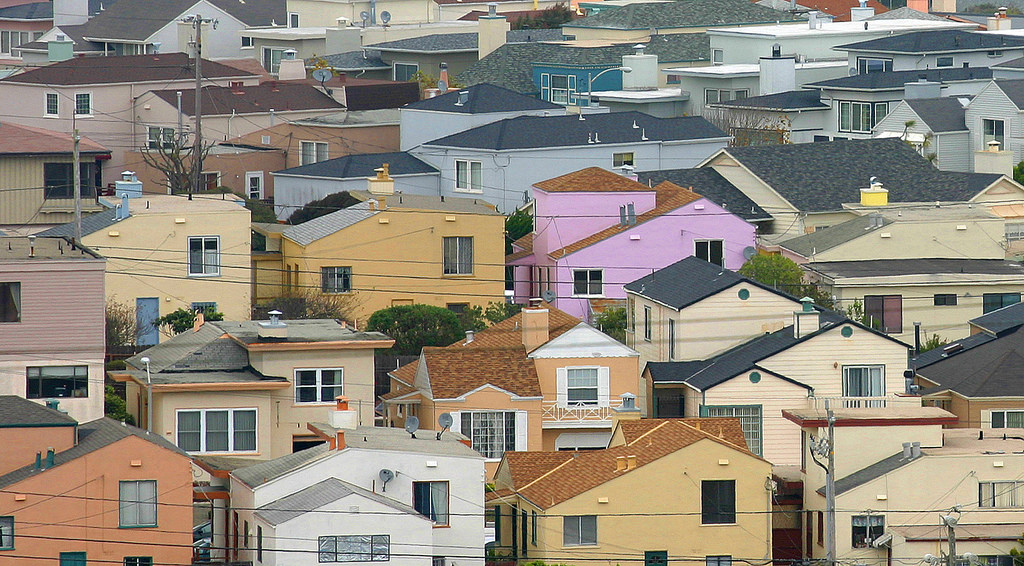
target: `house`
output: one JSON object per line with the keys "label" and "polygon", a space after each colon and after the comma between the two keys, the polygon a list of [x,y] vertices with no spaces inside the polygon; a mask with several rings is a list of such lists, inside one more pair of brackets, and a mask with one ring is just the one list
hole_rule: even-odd
{"label": "house", "polygon": [[970,136],[968,156],[971,160],[972,171],[983,165],[977,161],[978,153],[989,149],[990,142],[998,142],[1000,149],[1012,152],[1012,159],[1008,160],[1015,165],[1024,159],[1024,147],[1012,134],[1024,125],[1019,112],[1024,106],[1024,80],[1018,79],[1009,80],[993,80],[978,92],[965,109],[965,120]]}
{"label": "house", "polygon": [[369,425],[374,419],[374,349],[391,347],[393,341],[381,333],[356,331],[333,319],[281,320],[275,315],[268,321],[204,322],[128,359],[126,370],[110,372],[113,379],[126,383],[127,408],[139,423],[152,422],[152,431],[191,454],[267,459],[275,458],[321,443],[305,425],[323,418],[325,404],[333,404],[337,395],[350,395],[358,413],[358,422]]}
{"label": "house", "polygon": [[17,53],[17,48],[41,37],[53,24],[53,4],[49,2],[32,2],[26,1],[22,3],[17,3],[13,5],[6,4],[0,5],[0,61],[5,65],[21,65],[20,57]]}
{"label": "house", "polygon": [[634,411],[633,401],[640,395],[640,407],[646,406],[640,389],[638,353],[559,309],[545,304],[524,308],[522,312],[447,347],[424,347],[418,360],[391,372],[393,391],[383,396],[388,422],[400,426],[415,415],[425,427],[447,411],[454,418],[451,428],[471,439],[472,447],[486,457],[488,473],[492,475],[505,452],[589,449],[606,447],[612,430],[614,412],[622,407]]}
{"label": "house", "polygon": [[192,471],[190,458],[174,445],[133,426],[104,417],[79,424],[65,414],[16,397],[0,396],[0,428],[10,439],[0,460],[0,560],[15,563],[28,558],[55,564],[115,563],[124,564],[190,563],[192,556]]}
{"label": "house", "polygon": [[0,237],[0,322],[0,369],[5,377],[0,382],[0,394],[18,396],[41,404],[57,398],[71,417],[83,421],[98,419],[104,415],[103,363],[105,350],[104,330],[104,259],[90,249],[72,245],[68,240],[30,237]]}
{"label": "house", "polygon": [[483,492],[483,457],[464,443],[466,439],[456,432],[410,434],[403,429],[356,425],[357,418],[346,397],[339,397],[336,411],[322,406],[323,416],[308,428],[328,441],[324,444],[272,460],[238,467],[224,467],[222,459],[199,458],[199,465],[213,473],[215,487],[230,492],[230,509],[219,505],[214,517],[215,544],[223,539],[228,559],[268,565],[309,565],[327,562],[374,561],[423,566],[458,563],[482,566],[484,553]]}
{"label": "house", "polygon": [[[278,225],[254,226],[255,231],[265,234],[269,249],[280,250],[275,256],[254,255],[255,296],[258,300],[304,290],[341,296],[351,303],[350,318],[361,326],[375,311],[397,305],[418,303],[444,307],[457,312],[464,312],[472,306],[486,308],[490,302],[504,302],[504,273],[502,261],[504,250],[504,217],[485,201],[467,198],[440,198],[394,192],[394,180],[389,177],[389,164],[384,162],[376,177],[369,179],[369,190],[348,191],[348,195],[359,203],[281,230]],[[383,262],[380,245],[385,242],[389,252]]]}
{"label": "house", "polygon": [[[495,491],[488,495],[488,507],[494,518],[497,538],[496,549],[522,564],[531,561],[553,562],[570,553],[575,560],[588,561],[612,552],[620,560],[648,564],[663,563],[678,555],[725,565],[740,557],[770,560],[772,555],[771,523],[759,516],[771,512],[771,498],[765,488],[765,480],[771,477],[771,466],[745,449],[742,432],[736,419],[645,419],[618,421],[608,448],[577,452],[507,452],[503,458],[495,478]],[[672,470],[686,469],[684,481],[671,481]],[[666,538],[665,531],[676,533]]]}
{"label": "house", "polygon": [[[232,193],[246,198],[272,201],[274,194],[271,172],[285,167],[287,156],[286,150],[274,147],[232,141],[212,144],[203,159],[202,183],[205,189],[230,189]],[[135,176],[142,180],[145,194],[167,194],[168,175],[147,161],[150,151],[167,142],[156,137],[148,143],[148,147],[128,153],[127,157],[136,169]],[[164,166],[159,156],[151,160]]]}
{"label": "house", "polygon": [[440,170],[440,194],[456,196],[475,195],[497,205],[499,211],[509,213],[530,200],[533,184],[578,170],[578,163],[585,162],[605,168],[629,165],[640,171],[694,166],[725,146],[728,138],[723,132],[701,117],[658,118],[637,112],[552,116],[522,116],[501,120],[427,142],[411,150],[411,154]]}
{"label": "house", "polygon": [[[136,98],[149,89],[169,89],[173,98],[177,88],[185,94],[193,92],[195,83],[194,70],[188,56],[182,53],[113,57],[77,57],[0,79],[0,103],[10,108],[23,107],[37,109],[7,120],[25,126],[68,132],[77,128],[82,136],[110,149],[111,159],[105,161],[100,174],[104,185],[115,181],[130,164],[126,157],[127,151],[147,145],[150,126],[136,116],[146,111],[136,105]],[[257,84],[258,76],[212,61],[202,61],[202,74],[208,85],[227,86],[234,81],[248,86]],[[173,123],[177,123],[176,100]]]}
{"label": "house", "polygon": [[798,5],[798,9],[809,11],[815,10],[831,17],[831,22],[862,21],[878,14],[882,14],[889,11],[884,5],[875,0],[868,0],[861,2],[854,0],[802,0]]}
{"label": "house", "polygon": [[[36,223],[62,223],[72,220],[74,211],[73,152],[74,142],[71,135],[50,130],[13,124],[6,121],[0,125],[0,226],[16,227]],[[96,200],[100,163],[110,157],[110,150],[87,138],[82,138],[78,144],[82,169],[82,207],[84,212],[95,212],[103,209]]]}
{"label": "house", "polygon": [[623,284],[691,255],[727,268],[738,269],[745,260],[744,250],[753,250],[755,226],[694,191],[665,181],[652,188],[627,177],[594,166],[534,184],[534,230],[514,245],[514,253],[505,260],[514,270],[515,300],[523,304],[530,298],[553,292],[552,305],[574,316],[588,320],[608,305],[625,304]]}
{"label": "house", "polygon": [[[106,258],[105,293],[106,301],[119,302],[136,312],[136,344],[141,346],[156,345],[162,336],[154,320],[181,308],[188,310],[211,309],[235,320],[247,320],[251,315],[250,288],[250,214],[238,197],[222,195],[216,198],[203,196],[190,200],[183,196],[161,195],[141,195],[140,183],[129,181],[127,185],[120,183],[118,192],[134,189],[132,198],[123,198],[115,211],[108,210],[84,218],[82,222],[82,243]],[[76,233],[72,222],[41,232],[40,238],[70,238]]]}
{"label": "house", "polygon": [[932,160],[936,167],[942,170],[965,172],[971,171],[970,133],[965,122],[967,97],[907,98],[889,109],[887,114],[875,124],[873,130],[875,137],[899,137],[919,148],[921,153]]}
{"label": "house", "polygon": [[475,85],[411,103],[401,109],[401,135],[400,150],[405,151],[429,141],[503,119],[526,115],[533,116],[557,115],[565,111],[559,105],[516,92],[503,87],[485,83]]}
{"label": "house", "polygon": [[970,67],[974,68],[988,67],[1024,56],[1024,38],[998,34],[955,29],[917,31],[835,46],[834,50],[847,53],[849,66],[856,69],[859,74],[887,71],[900,71]]}

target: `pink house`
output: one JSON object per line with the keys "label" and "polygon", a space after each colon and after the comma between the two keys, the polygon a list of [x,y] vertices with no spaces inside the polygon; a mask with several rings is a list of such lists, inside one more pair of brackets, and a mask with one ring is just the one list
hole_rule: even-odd
{"label": "pink house", "polygon": [[514,269],[515,301],[521,303],[532,297],[543,297],[565,312],[585,319],[609,306],[625,306],[624,284],[690,256],[696,256],[729,269],[738,269],[744,262],[744,250],[755,245],[755,226],[689,189],[667,182],[648,187],[628,177],[595,166],[534,184],[534,231],[513,244],[513,253],[506,257],[506,263]]}

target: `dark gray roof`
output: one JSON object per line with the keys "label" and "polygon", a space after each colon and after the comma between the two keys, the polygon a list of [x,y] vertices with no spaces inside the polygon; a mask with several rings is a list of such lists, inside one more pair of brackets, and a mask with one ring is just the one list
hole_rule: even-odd
{"label": "dark gray roof", "polygon": [[261,324],[268,321],[249,321],[215,322],[207,323],[217,327],[240,342],[246,344],[251,344],[268,342],[277,343],[343,342],[362,342],[386,340],[391,338],[379,332],[357,331],[337,320],[331,319],[282,320],[287,326],[287,337],[269,339],[258,337],[258,330]]}
{"label": "dark gray roof", "polygon": [[582,146],[595,145],[589,139],[596,134],[601,144],[641,144],[641,135],[645,135],[650,142],[726,138],[726,134],[702,117],[697,116],[668,118],[660,118],[634,111],[599,114],[589,114],[584,121],[576,115],[548,116],[521,116],[498,121],[434,140],[424,145],[497,150],[525,149]]}
{"label": "dark gray roof", "polygon": [[545,41],[560,41],[564,39],[563,31],[559,28],[552,29],[526,29],[510,30],[506,32],[506,43],[523,43]]}
{"label": "dark gray roof", "polygon": [[1013,59],[1014,60],[1004,61],[991,66],[993,68],[1003,68],[1020,69],[1024,68],[1024,57]]}
{"label": "dark gray roof", "polygon": [[408,104],[404,107],[409,109],[466,114],[477,114],[543,110],[564,111],[564,107],[510,90],[502,87],[486,83],[480,83],[463,89]]}
{"label": "dark gray roof", "polygon": [[281,377],[271,377],[262,375],[251,369],[244,369],[235,371],[197,370],[173,371],[169,370],[148,374],[143,370],[128,370],[124,372],[130,374],[140,382],[145,382],[149,377],[154,385],[175,384],[211,384],[234,383],[248,383],[253,385],[253,390],[267,389],[259,385],[271,383],[288,383],[288,379]]}
{"label": "dark gray roof", "polygon": [[1024,372],[1024,329],[1018,328],[1016,331],[983,341],[977,344],[946,356],[926,366],[918,367],[917,372],[929,380],[940,385],[929,391],[952,390],[967,398],[984,397],[1024,397],[1024,379],[1020,379]]}
{"label": "dark gray roof", "polygon": [[[324,56],[323,58],[330,67],[338,71],[378,70],[391,69],[390,65],[382,60],[379,51],[366,49],[352,51]],[[308,59],[304,62],[308,67],[314,64],[314,59]]]}
{"label": "dark gray roof", "polygon": [[890,259],[854,261],[817,262],[805,264],[804,268],[832,277],[882,277],[912,275],[968,274],[1005,276],[1009,280],[1024,282],[1024,266],[1015,261],[995,259],[941,259]]}
{"label": "dark gray roof", "polygon": [[0,428],[45,427],[62,427],[67,426],[72,427],[76,425],[77,421],[66,414],[57,410],[48,408],[41,404],[15,395],[0,395]]}
{"label": "dark gray roof", "polygon": [[127,364],[140,370],[145,370],[145,364],[141,361],[142,357],[150,357],[150,370],[154,374],[166,371],[171,372],[234,371],[243,370],[249,366],[248,354],[244,348],[229,337],[225,337],[222,329],[211,322],[200,327],[198,331],[182,332],[126,360]]}
{"label": "dark gray roof", "polygon": [[692,188],[697,193],[749,222],[772,219],[771,215],[765,211],[758,205],[715,170],[711,168],[693,168],[689,169],[664,170],[641,172],[636,172],[640,182],[644,184],[656,185],[664,181],[668,181],[682,187]]}
{"label": "dark gray roof", "polygon": [[[82,235],[85,236],[107,228],[119,221],[115,219],[115,213],[112,209],[88,215],[82,217]],[[75,234],[75,222],[65,223],[36,234],[40,237],[73,237]]]}
{"label": "dark gray roof", "polygon": [[374,501],[403,513],[429,521],[431,520],[418,512],[412,507],[336,478],[328,478],[317,483],[260,507],[254,513],[272,525],[279,525],[348,496],[353,495]]}
{"label": "dark gray roof", "polygon": [[231,475],[248,486],[254,488],[269,482],[276,478],[315,460],[328,456],[331,452],[329,446],[325,443],[274,459],[261,462],[255,465],[238,468],[232,471]]}
{"label": "dark gray roof", "polygon": [[[129,2],[118,2],[116,9],[106,10],[98,14],[83,25],[82,34],[84,38],[101,39],[146,40],[166,25],[175,23],[189,9],[195,5],[195,0],[133,0]],[[281,25],[286,23],[287,12],[285,0],[247,0],[243,3],[236,0],[208,0],[214,5],[228,13],[248,26],[268,26],[274,23]]]}
{"label": "dark gray roof", "polygon": [[958,348],[952,356],[993,340],[995,340],[995,336],[984,332],[980,332],[962,339],[953,341],[946,345],[929,350],[911,358],[911,367],[919,369],[924,368],[935,363],[946,359],[952,355],[946,350],[950,345]]}
{"label": "dark gray roof", "polygon": [[832,107],[828,104],[823,103],[820,99],[820,91],[812,90],[796,90],[766,95],[750,97],[711,105],[716,107],[739,108],[747,108],[765,110],[785,111],[808,110],[825,110]]}
{"label": "dark gray roof", "polygon": [[620,7],[602,10],[598,14],[565,24],[564,29],[582,28],[622,29],[626,30],[647,29],[730,26],[739,24],[774,23],[781,21],[795,21],[794,17],[786,13],[752,3],[747,0],[716,0],[712,2],[705,0],[677,0],[663,3],[635,3]]}
{"label": "dark gray roof", "polygon": [[995,83],[1004,93],[1018,109],[1024,109],[1024,79],[1013,79],[1011,80],[996,80]]}
{"label": "dark gray roof", "polygon": [[860,202],[859,189],[868,187],[869,176],[876,176],[889,192],[889,202],[961,202],[970,200],[1001,177],[997,174],[964,173],[940,171],[909,145],[896,138],[870,139],[763,146],[731,147],[725,150],[797,208],[806,212],[840,210],[843,203]]}
{"label": "dark gray roof", "polygon": [[799,303],[796,298],[732,271],[694,256],[690,256],[625,285],[625,289],[676,309],[680,310],[703,299],[741,283],[749,284],[794,301],[794,308],[799,308]]}
{"label": "dark gray roof", "polygon": [[1016,303],[990,312],[976,318],[969,320],[971,324],[992,333],[999,335],[1020,327],[1024,324],[1024,303]]}
{"label": "dark gray roof", "polygon": [[881,226],[874,224],[874,218],[869,215],[864,215],[833,226],[781,242],[780,247],[793,251],[807,258],[858,238],[863,235],[893,223],[890,218],[880,217]]}
{"label": "dark gray roof", "polygon": [[[524,94],[536,94],[540,91],[533,80],[532,69],[534,64],[599,67],[592,72],[599,72],[602,67],[609,68],[621,66],[623,55],[631,55],[636,42],[625,43],[595,47],[584,47],[551,43],[507,43],[474,64],[457,76],[463,84],[491,83]],[[684,33],[652,36],[646,46],[645,53],[658,55],[659,63],[677,63],[709,60],[710,54],[709,36],[702,33]]]}
{"label": "dark gray roof", "polygon": [[[105,417],[79,425],[78,430],[78,443],[72,448],[55,454],[53,467],[57,467],[90,453],[115,443],[130,436],[135,436],[187,458],[187,454],[172,443],[157,434],[150,434],[141,429]],[[0,489],[4,488],[45,472],[36,470],[34,463],[0,476]]]}
{"label": "dark gray roof", "polygon": [[38,2],[0,8],[0,20],[49,20],[53,18],[53,3],[49,2]]}
{"label": "dark gray roof", "polygon": [[451,52],[477,51],[478,45],[478,33],[459,33],[433,34],[417,37],[400,39],[367,45],[367,47],[384,52],[442,53]]}
{"label": "dark gray roof", "polygon": [[955,97],[940,97],[942,98],[905,99],[906,103],[929,128],[933,132],[937,133],[946,132],[956,132],[967,131],[965,120],[965,108]]}
{"label": "dark gray roof", "polygon": [[[837,496],[872,481],[900,468],[919,458],[915,458],[905,459],[902,452],[884,459],[844,477],[838,479],[835,483],[835,490]],[[824,486],[817,490],[819,494],[824,494]]]}
{"label": "dark gray roof", "polygon": [[899,8],[893,9],[873,16],[867,19],[873,21],[880,20],[903,19],[914,19],[930,21],[950,21],[946,18],[941,16],[919,11],[904,6]]}
{"label": "dark gray roof", "polygon": [[906,83],[918,81],[922,76],[929,81],[944,83],[992,79],[992,68],[972,67],[956,67],[950,68],[882,72],[868,73],[809,83],[804,88],[812,88],[867,91],[886,90],[903,90]]}
{"label": "dark gray roof", "polygon": [[836,46],[834,49],[842,51],[876,52],[905,54],[954,53],[982,50],[994,50],[1017,47],[1024,47],[1024,38],[1000,34],[984,33],[952,29],[900,33],[864,41]]}
{"label": "dark gray roof", "polygon": [[652,381],[656,384],[682,384],[695,373],[707,365],[707,360],[696,360],[694,361],[660,362],[648,362],[645,366],[651,377]]}
{"label": "dark gray roof", "polygon": [[438,174],[437,169],[406,152],[392,152],[388,153],[354,154],[275,172],[275,174],[296,175],[342,179],[366,178],[377,175],[375,170],[381,167],[383,163],[389,163],[389,172],[390,176],[405,175]]}

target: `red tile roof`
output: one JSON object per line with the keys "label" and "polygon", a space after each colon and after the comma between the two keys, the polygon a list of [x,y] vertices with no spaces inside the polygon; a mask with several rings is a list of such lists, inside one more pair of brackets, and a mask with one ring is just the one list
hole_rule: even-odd
{"label": "red tile roof", "polygon": [[[66,154],[70,155],[73,151],[73,142],[71,134],[27,126],[12,124],[8,122],[0,122],[0,154],[12,155],[17,154]],[[107,154],[110,150],[88,138],[82,137],[79,144],[80,152],[88,154]]]}

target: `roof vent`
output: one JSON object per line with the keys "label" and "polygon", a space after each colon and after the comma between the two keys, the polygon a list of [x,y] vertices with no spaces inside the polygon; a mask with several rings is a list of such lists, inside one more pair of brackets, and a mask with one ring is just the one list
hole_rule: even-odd
{"label": "roof vent", "polygon": [[943,348],[943,356],[950,356],[960,352],[964,349],[963,342],[956,342],[948,345]]}
{"label": "roof vent", "polygon": [[469,91],[463,90],[458,93],[458,97],[455,106],[463,106],[467,104],[469,96]]}
{"label": "roof vent", "polygon": [[269,321],[262,321],[258,322],[258,326],[257,333],[259,338],[273,338],[282,339],[287,338],[287,325],[279,319],[283,313],[277,310],[273,310],[268,312],[270,319]]}

